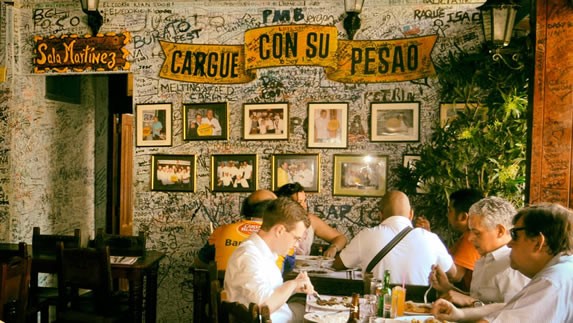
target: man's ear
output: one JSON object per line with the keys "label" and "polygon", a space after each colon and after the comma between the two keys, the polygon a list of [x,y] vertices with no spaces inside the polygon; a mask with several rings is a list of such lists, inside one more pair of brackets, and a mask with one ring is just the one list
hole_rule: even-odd
{"label": "man's ear", "polygon": [[456,216],[457,220],[460,222],[464,222],[468,221],[469,216],[468,212],[459,212]]}
{"label": "man's ear", "polygon": [[507,234],[508,232],[509,231],[505,228],[506,227],[500,224],[497,224],[496,227],[496,235],[499,239],[500,238]]}
{"label": "man's ear", "polygon": [[[544,233],[539,233],[537,237],[535,238],[536,240],[535,247],[535,251],[540,252],[542,251],[544,247],[546,247],[548,248],[545,243],[545,238],[543,234]],[[549,250],[548,251],[549,253]]]}

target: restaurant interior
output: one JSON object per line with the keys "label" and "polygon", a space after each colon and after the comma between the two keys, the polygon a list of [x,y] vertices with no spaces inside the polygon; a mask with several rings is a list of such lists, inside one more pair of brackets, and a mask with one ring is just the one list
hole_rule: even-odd
{"label": "restaurant interior", "polygon": [[[363,228],[378,224],[379,200],[388,190],[401,190],[408,195],[417,214],[424,214],[447,245],[456,237],[445,219],[448,194],[462,187],[477,187],[490,194],[501,195],[519,206],[542,201],[570,205],[571,187],[572,79],[573,43],[562,40],[573,36],[571,1],[449,0],[321,0],[263,1],[221,0],[199,1],[66,0],[0,1],[0,243],[15,252],[23,241],[35,267],[34,234],[36,227],[44,234],[73,236],[75,230],[81,231],[81,247],[96,243],[99,235],[131,236],[130,245],[143,233],[144,241],[136,264],[112,264],[110,274],[129,298],[126,302],[132,321],[167,322],[208,322],[208,270],[194,268],[194,258],[216,227],[239,220],[241,203],[254,189],[275,189],[282,185],[282,165],[302,174],[310,211],[351,239]],[[220,169],[233,166],[249,168],[250,177],[230,182]],[[361,278],[344,276],[350,290],[363,287]],[[489,16],[497,4],[512,11],[506,17]],[[40,275],[39,286],[54,284],[50,275]],[[331,120],[325,130],[318,127],[326,115]],[[110,256],[131,257],[121,251]],[[197,119],[209,120],[211,128]]]}

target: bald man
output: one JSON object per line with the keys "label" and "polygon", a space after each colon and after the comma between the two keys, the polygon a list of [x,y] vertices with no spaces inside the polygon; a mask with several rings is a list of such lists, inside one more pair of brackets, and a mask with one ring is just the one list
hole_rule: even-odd
{"label": "bald man", "polygon": [[[262,211],[265,205],[269,201],[278,198],[272,191],[264,189],[259,189],[247,197],[243,202],[241,209],[241,214],[245,217],[241,221],[220,226],[211,234],[208,241],[199,252],[195,260],[195,266],[200,267],[206,267],[211,260],[216,260],[218,270],[225,270],[229,258],[235,249],[247,238],[253,233],[258,231],[262,223]],[[281,270],[284,261],[284,257],[281,257],[278,264]]]}
{"label": "bald man", "polygon": [[[416,228],[407,234],[372,270],[374,278],[383,279],[384,271],[389,269],[392,284],[428,285],[428,276],[431,271],[432,265],[438,264],[442,268],[447,268],[447,276],[454,275],[456,270],[451,257],[447,249],[437,235],[421,228]],[[370,262],[384,246],[390,242],[400,231],[407,227],[412,227],[413,212],[408,197],[400,191],[388,191],[382,199],[380,205],[381,212],[380,217],[381,223],[376,227],[364,229],[356,235],[335,259],[334,266],[337,269],[360,267],[364,271]]]}

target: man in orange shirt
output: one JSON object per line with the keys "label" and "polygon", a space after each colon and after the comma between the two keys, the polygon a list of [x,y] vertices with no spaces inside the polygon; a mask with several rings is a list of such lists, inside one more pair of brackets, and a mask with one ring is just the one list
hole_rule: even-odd
{"label": "man in orange shirt", "polygon": [[[218,270],[225,270],[227,265],[227,261],[235,249],[247,238],[254,232],[258,231],[262,223],[262,216],[261,211],[264,210],[265,202],[276,199],[276,195],[272,191],[261,189],[254,192],[244,200],[241,209],[241,213],[245,218],[240,221],[220,226],[214,230],[204,247],[201,248],[195,260],[196,267],[206,267],[211,260],[216,260]],[[283,257],[281,257],[277,263],[280,261],[280,268],[282,268]]]}
{"label": "man in orange shirt", "polygon": [[[469,240],[469,229],[468,225],[469,211],[470,207],[484,197],[483,193],[479,190],[467,188],[468,189],[461,189],[450,194],[449,198],[448,213],[448,221],[453,230],[463,235],[448,249],[453,258],[456,266],[456,275],[449,278],[456,286],[464,291],[469,291],[475,262],[481,257],[473,245]],[[419,217],[416,221],[415,226],[424,228],[430,230],[429,222],[424,217]]]}

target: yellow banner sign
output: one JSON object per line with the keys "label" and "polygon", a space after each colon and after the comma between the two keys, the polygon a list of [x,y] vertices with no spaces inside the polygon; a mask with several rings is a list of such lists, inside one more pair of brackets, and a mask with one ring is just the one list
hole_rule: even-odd
{"label": "yellow banner sign", "polygon": [[437,38],[436,35],[413,38],[390,40],[357,41],[337,40],[337,28],[333,26],[303,25],[286,25],[252,29],[245,32],[245,45],[228,45],[180,44],[161,41],[161,45],[166,57],[159,76],[163,78],[196,83],[233,84],[251,82],[255,77],[255,70],[261,68],[287,66],[324,66],[328,78],[335,81],[347,83],[378,83],[414,80],[435,75],[435,71],[430,55]]}
{"label": "yellow banner sign", "polygon": [[126,32],[119,34],[114,33],[100,34],[93,37],[89,35],[83,37],[76,35],[65,35],[61,37],[52,37],[46,38],[38,36],[34,37],[35,44],[34,73],[42,73],[50,71],[61,72],[66,72],[70,70],[77,72],[87,70],[106,71],[129,70],[130,64],[127,60],[128,52],[124,47],[130,40],[130,34]]}
{"label": "yellow banner sign", "polygon": [[254,80],[255,75],[245,71],[245,59],[242,45],[204,45],[182,44],[160,41],[161,46],[165,54],[166,58],[162,66],[159,76],[163,78],[186,82],[199,83],[226,84],[235,84],[246,83]]}
{"label": "yellow banner sign", "polygon": [[338,65],[336,69],[327,70],[327,77],[332,80],[345,83],[367,83],[398,82],[418,79],[435,75],[435,69],[430,56],[433,47],[437,38],[436,35],[421,37],[383,41],[352,41],[340,40],[337,56]]}

